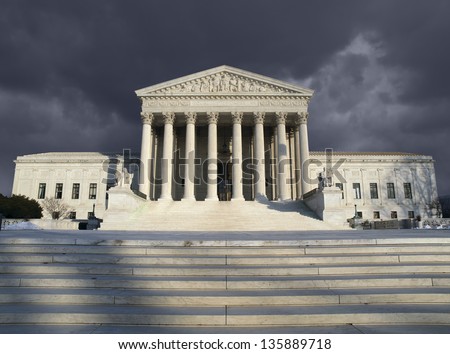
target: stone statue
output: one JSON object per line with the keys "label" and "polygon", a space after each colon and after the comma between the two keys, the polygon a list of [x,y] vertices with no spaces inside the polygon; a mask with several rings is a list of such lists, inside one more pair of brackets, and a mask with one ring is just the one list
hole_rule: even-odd
{"label": "stone statue", "polygon": [[127,168],[125,166],[123,169],[123,182],[124,186],[130,186],[132,182],[133,178],[133,173],[128,172]]}
{"label": "stone statue", "polygon": [[238,90],[238,81],[235,77],[231,78],[230,83],[229,81],[230,87],[230,92],[237,92]]}
{"label": "stone statue", "polygon": [[115,173],[115,177],[116,185],[120,187],[130,187],[133,179],[133,173],[129,173],[126,167],[123,167],[122,172],[122,174],[118,169]]}

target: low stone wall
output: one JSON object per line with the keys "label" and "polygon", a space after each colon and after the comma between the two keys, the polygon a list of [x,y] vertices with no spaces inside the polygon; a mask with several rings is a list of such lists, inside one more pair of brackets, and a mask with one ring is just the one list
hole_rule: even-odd
{"label": "low stone wall", "polygon": [[420,224],[423,228],[444,229],[450,229],[450,218],[428,218],[421,221]]}
{"label": "low stone wall", "polygon": [[61,220],[43,219],[37,219],[32,221],[33,223],[43,229],[56,230],[77,230],[79,222],[66,219]]}
{"label": "low stone wall", "polygon": [[[427,218],[420,222],[416,220],[412,219],[402,219],[380,220],[360,220],[359,227],[355,228],[368,230],[369,229],[435,229],[450,229],[450,218]],[[352,224],[353,220],[350,220],[350,226],[354,228],[356,227]]]}
{"label": "low stone wall", "polygon": [[66,219],[61,220],[43,219],[3,219],[1,227],[2,230],[38,229],[55,230],[78,230],[78,222]]}

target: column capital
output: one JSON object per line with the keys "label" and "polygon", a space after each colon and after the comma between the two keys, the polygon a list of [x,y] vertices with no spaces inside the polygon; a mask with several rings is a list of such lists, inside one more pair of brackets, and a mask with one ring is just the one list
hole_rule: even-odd
{"label": "column capital", "polygon": [[297,115],[296,121],[296,125],[305,124],[307,124],[308,119],[308,115],[309,116],[307,112],[298,112]]}
{"label": "column capital", "polygon": [[147,112],[141,112],[141,118],[142,124],[147,124],[151,125],[153,121],[154,116],[153,113]]}
{"label": "column capital", "polygon": [[286,124],[287,114],[286,112],[278,112],[274,114],[276,115],[276,121],[277,125],[282,124]]}
{"label": "column capital", "polygon": [[208,112],[207,115],[207,120],[208,124],[217,124],[219,119],[219,113],[215,112]]}
{"label": "column capital", "polygon": [[164,113],[163,114],[164,123],[166,124],[170,124],[173,125],[175,120],[175,113],[171,112],[166,112]]}
{"label": "column capital", "polygon": [[188,113],[184,113],[186,120],[186,124],[195,124],[196,122],[197,114],[194,112],[186,112]]}
{"label": "column capital", "polygon": [[264,124],[265,114],[265,112],[253,112],[254,122],[255,126],[257,124]]}
{"label": "column capital", "polygon": [[233,112],[231,113],[232,117],[232,120],[233,124],[240,124],[242,123],[243,113],[241,112]]}

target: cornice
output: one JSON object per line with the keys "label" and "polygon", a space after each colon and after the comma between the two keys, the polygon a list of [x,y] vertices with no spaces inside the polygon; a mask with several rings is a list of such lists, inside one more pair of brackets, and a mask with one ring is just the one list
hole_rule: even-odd
{"label": "cornice", "polygon": [[305,101],[309,102],[311,98],[310,96],[306,96],[302,94],[288,93],[259,93],[255,94],[247,93],[228,93],[210,94],[192,93],[188,94],[180,93],[172,93],[170,94],[154,94],[146,96],[140,96],[141,101],[148,99],[171,99],[175,100],[184,99],[201,99],[206,100],[219,99],[223,100],[244,99],[276,99],[280,100],[287,99],[305,100]]}

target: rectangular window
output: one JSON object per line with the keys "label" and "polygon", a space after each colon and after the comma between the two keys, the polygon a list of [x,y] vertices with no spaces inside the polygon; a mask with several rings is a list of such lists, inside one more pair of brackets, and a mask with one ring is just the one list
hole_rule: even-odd
{"label": "rectangular window", "polygon": [[394,183],[387,183],[387,191],[388,199],[395,199],[395,190]]}
{"label": "rectangular window", "polygon": [[370,183],[370,195],[371,199],[378,199],[378,192],[377,183]]}
{"label": "rectangular window", "polygon": [[344,183],[337,183],[334,185],[342,191],[342,199],[344,199],[343,184]]}
{"label": "rectangular window", "polygon": [[69,213],[69,219],[76,219],[76,212],[72,211]]}
{"label": "rectangular window", "polygon": [[408,211],[408,218],[410,219],[414,219],[415,216],[414,211]]}
{"label": "rectangular window", "polygon": [[411,183],[404,183],[404,189],[405,199],[412,199],[412,194]]}
{"label": "rectangular window", "polygon": [[94,212],[89,212],[87,213],[88,219],[91,218],[95,217]]}
{"label": "rectangular window", "polygon": [[38,198],[39,199],[45,199],[46,189],[46,183],[39,183]]}
{"label": "rectangular window", "polygon": [[354,197],[354,199],[361,199],[361,192],[360,183],[353,183]]}
{"label": "rectangular window", "polygon": [[397,219],[397,211],[391,211],[391,219]]}
{"label": "rectangular window", "polygon": [[55,193],[55,199],[62,199],[63,188],[63,184],[62,183],[58,183],[56,184]]}
{"label": "rectangular window", "polygon": [[89,189],[89,199],[96,199],[97,197],[97,184],[95,183],[91,183]]}
{"label": "rectangular window", "polygon": [[380,219],[380,212],[378,211],[374,211],[373,214],[373,219]]}
{"label": "rectangular window", "polygon": [[72,195],[72,199],[79,199],[80,188],[80,184],[79,183],[75,183],[73,184]]}

